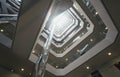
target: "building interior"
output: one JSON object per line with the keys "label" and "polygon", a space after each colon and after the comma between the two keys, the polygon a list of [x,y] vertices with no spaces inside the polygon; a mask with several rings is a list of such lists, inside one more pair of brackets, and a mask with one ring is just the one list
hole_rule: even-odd
{"label": "building interior", "polygon": [[120,29],[120,15],[119,17],[120,12],[119,8],[120,0],[63,0],[0,0],[0,57],[0,76],[3,77],[120,77],[120,34],[119,35]]}

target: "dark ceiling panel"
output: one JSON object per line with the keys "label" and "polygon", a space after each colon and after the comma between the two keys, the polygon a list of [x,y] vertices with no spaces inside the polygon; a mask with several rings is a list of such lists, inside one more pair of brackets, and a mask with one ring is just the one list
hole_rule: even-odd
{"label": "dark ceiling panel", "polygon": [[120,15],[119,17],[120,13],[120,9],[119,11],[120,4],[120,0],[114,0],[116,1],[112,0],[102,0],[102,1],[104,4],[108,12],[113,20],[113,22],[114,22],[116,26],[119,30],[120,32],[120,25],[119,27],[120,21]]}
{"label": "dark ceiling panel", "polygon": [[[13,51],[15,54],[27,59],[30,53],[33,46],[34,42],[36,39],[38,33],[41,27],[41,25],[43,21],[49,7],[51,0],[40,0],[34,5],[32,5],[30,1],[30,4],[28,4],[30,8],[25,12],[24,13],[24,14],[19,17],[17,27],[16,34],[13,46]],[[23,10],[24,12],[24,9],[29,8],[25,6],[27,5],[22,5],[20,14]],[[26,0],[22,1],[26,3],[28,1]],[[33,3],[35,2],[33,1],[32,1]]]}
{"label": "dark ceiling panel", "polygon": [[[77,77],[83,77],[89,74],[95,69],[101,68],[103,65],[111,61],[113,61],[111,60],[120,56],[120,51],[119,53],[120,49],[118,46],[120,45],[120,34],[118,34],[118,36],[115,42],[115,43],[112,44],[112,45],[105,49],[100,53],[85,63],[76,69],[71,72],[65,76],[63,77],[74,77],[72,76]],[[120,0],[115,0],[117,1],[111,0],[102,0],[102,1],[104,4],[114,23],[116,26],[116,27],[120,33],[120,25],[119,27],[120,22],[120,18],[119,13],[120,15],[120,10],[118,8],[120,7],[119,3],[120,5]],[[91,65],[92,69],[88,71],[88,70],[85,69],[86,64],[87,65]],[[109,52],[111,52],[115,55],[113,55],[110,57],[109,57],[105,55]]]}

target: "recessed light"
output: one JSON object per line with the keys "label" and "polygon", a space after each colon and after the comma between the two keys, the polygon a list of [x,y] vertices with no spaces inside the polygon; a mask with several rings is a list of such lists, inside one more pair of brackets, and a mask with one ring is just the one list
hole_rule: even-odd
{"label": "recessed light", "polygon": [[97,15],[98,15],[98,12],[94,13]]}
{"label": "recessed light", "polygon": [[58,68],[58,66],[55,67]]}
{"label": "recessed light", "polygon": [[64,59],[67,61],[68,61],[68,58]]}
{"label": "recessed light", "polygon": [[108,30],[108,27],[104,28],[107,30]]}
{"label": "recessed light", "polygon": [[87,65],[86,69],[90,69],[89,65],[88,67]]}
{"label": "recessed light", "polygon": [[94,39],[90,39],[91,43],[93,40]]}
{"label": "recessed light", "polygon": [[21,71],[24,71],[24,68],[21,68]]}
{"label": "recessed light", "polygon": [[33,53],[35,53],[34,49],[32,52]]}
{"label": "recessed light", "polygon": [[5,31],[3,30],[2,28],[0,31],[3,32]]}
{"label": "recessed light", "polygon": [[15,71],[13,70],[12,68],[11,72]]}
{"label": "recessed light", "polygon": [[113,54],[111,53],[110,51],[108,54],[109,56]]}

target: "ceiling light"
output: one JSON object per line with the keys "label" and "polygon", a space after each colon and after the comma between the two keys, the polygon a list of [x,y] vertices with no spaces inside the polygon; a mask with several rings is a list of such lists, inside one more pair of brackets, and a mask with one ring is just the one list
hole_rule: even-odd
{"label": "ceiling light", "polygon": [[68,58],[64,59],[67,61],[68,61]]}
{"label": "ceiling light", "polygon": [[2,28],[0,31],[3,32],[5,31],[3,30]]}
{"label": "ceiling light", "polygon": [[113,54],[110,52],[107,54],[110,56]]}
{"label": "ceiling light", "polygon": [[55,67],[58,68],[58,66]]}
{"label": "ceiling light", "polygon": [[97,15],[98,13],[99,12],[94,13]]}
{"label": "ceiling light", "polygon": [[107,30],[108,30],[108,27],[104,28]]}
{"label": "ceiling light", "polygon": [[32,52],[33,53],[35,53],[34,49]]}
{"label": "ceiling light", "polygon": [[88,67],[87,65],[86,69],[90,69],[89,65]]}
{"label": "ceiling light", "polygon": [[24,71],[24,68],[21,68],[21,71]]}
{"label": "ceiling light", "polygon": [[91,43],[93,40],[94,39],[90,39]]}
{"label": "ceiling light", "polygon": [[12,68],[11,72],[15,71],[13,70]]}

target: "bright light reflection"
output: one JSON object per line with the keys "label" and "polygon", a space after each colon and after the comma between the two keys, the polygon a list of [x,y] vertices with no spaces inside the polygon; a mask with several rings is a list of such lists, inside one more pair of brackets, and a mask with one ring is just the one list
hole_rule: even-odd
{"label": "bright light reflection", "polygon": [[32,52],[33,53],[35,53],[34,49]]}
{"label": "bright light reflection", "polygon": [[87,65],[86,69],[90,69],[89,65],[88,67]]}
{"label": "bright light reflection", "polygon": [[24,71],[24,68],[21,68],[21,71]]}
{"label": "bright light reflection", "polygon": [[3,30],[2,28],[0,31],[3,32],[5,31]]}
{"label": "bright light reflection", "polygon": [[21,2],[21,0],[17,0],[20,2]]}
{"label": "bright light reflection", "polygon": [[[55,25],[55,29],[54,34],[58,36],[59,37],[64,34],[64,32],[68,30],[72,25],[70,24],[72,23],[74,19],[73,18],[67,9],[66,11],[62,13],[53,19],[52,24],[53,25]],[[52,26],[51,25],[49,29],[51,29]]]}
{"label": "bright light reflection", "polygon": [[110,52],[107,54],[110,56],[113,54]]}

